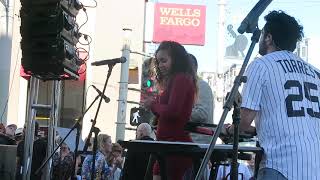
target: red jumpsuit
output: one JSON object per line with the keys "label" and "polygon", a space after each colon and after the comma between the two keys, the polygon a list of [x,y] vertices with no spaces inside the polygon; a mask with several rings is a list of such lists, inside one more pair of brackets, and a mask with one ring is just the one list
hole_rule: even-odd
{"label": "red jumpsuit", "polygon": [[[168,87],[160,96],[158,102],[154,102],[151,106],[152,112],[156,115],[158,120],[157,131],[157,140],[162,141],[172,141],[193,142],[188,132],[185,131],[184,128],[186,124],[189,120],[191,115],[192,109],[194,103],[194,99],[196,87],[193,80],[191,76],[183,73],[179,73],[174,75],[170,81]],[[191,168],[192,164],[192,159],[187,157],[179,156],[171,156],[166,158],[166,169],[168,176],[167,180],[182,180],[184,174],[187,169]],[[159,175],[159,165],[160,164],[156,163],[153,170],[155,175]]]}

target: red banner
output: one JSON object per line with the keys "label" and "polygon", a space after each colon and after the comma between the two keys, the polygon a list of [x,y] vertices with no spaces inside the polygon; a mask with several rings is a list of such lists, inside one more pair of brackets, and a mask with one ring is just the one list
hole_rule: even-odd
{"label": "red banner", "polygon": [[178,42],[182,44],[203,45],[205,44],[205,30],[206,10],[206,6],[200,5],[191,5],[175,4],[159,3],[155,3],[154,25],[153,38],[153,42],[160,42],[164,40],[169,40]]}

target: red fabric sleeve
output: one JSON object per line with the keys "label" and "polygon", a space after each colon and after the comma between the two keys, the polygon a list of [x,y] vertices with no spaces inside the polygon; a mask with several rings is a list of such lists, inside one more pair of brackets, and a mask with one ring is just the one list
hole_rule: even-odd
{"label": "red fabric sleeve", "polygon": [[169,94],[169,99],[168,104],[164,104],[154,103],[151,105],[151,109],[153,113],[159,116],[164,117],[163,119],[176,119],[181,114],[185,113],[185,108],[184,104],[186,98],[194,98],[195,88],[193,84],[192,78],[187,75],[183,74],[177,74],[171,83],[171,86]]}

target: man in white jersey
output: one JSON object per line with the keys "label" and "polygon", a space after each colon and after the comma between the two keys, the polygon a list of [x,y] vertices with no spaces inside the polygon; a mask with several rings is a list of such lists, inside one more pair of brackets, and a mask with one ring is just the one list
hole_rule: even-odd
{"label": "man in white jersey", "polygon": [[[300,180],[304,179],[311,180],[320,179],[320,105],[319,101],[320,93],[320,71],[292,53],[296,47],[296,43],[303,37],[303,27],[299,25],[295,19],[281,11],[272,11],[265,17],[266,23],[263,29],[259,42],[259,52],[263,57],[254,60],[248,67],[245,74],[247,81],[244,85],[242,94],[243,98],[241,113],[240,131],[254,132],[255,128],[251,126],[252,121],[255,120],[256,130],[259,142],[264,151],[264,155],[260,164],[260,169],[258,173],[258,179],[269,180],[277,179]],[[233,126],[225,126],[221,133],[233,133]]]}

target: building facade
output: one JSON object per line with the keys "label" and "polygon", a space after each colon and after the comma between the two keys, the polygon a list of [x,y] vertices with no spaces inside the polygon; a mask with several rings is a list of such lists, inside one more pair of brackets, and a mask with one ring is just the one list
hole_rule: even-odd
{"label": "building facade", "polygon": [[[112,0],[110,1],[99,1],[96,8],[86,8],[86,12],[88,16],[88,22],[81,28],[80,32],[91,36],[92,40],[90,44],[90,57],[87,63],[85,80],[66,80],[62,82],[60,117],[58,121],[58,126],[70,128],[96,96],[97,92],[92,88],[87,88],[91,85],[94,85],[102,91],[108,70],[108,66],[102,66],[94,67],[90,64],[95,61],[120,57],[122,56],[122,49],[125,35],[123,29],[128,28],[133,29],[130,36],[131,46],[131,51],[143,52],[144,17],[145,1],[136,1],[124,0],[122,1]],[[0,94],[1,122],[5,124],[16,124],[22,128],[26,120],[26,113],[28,90],[28,81],[20,76],[21,57],[20,40],[20,19],[19,15],[20,5],[20,1],[16,0],[8,0],[8,5],[0,4],[0,42],[1,62],[0,67],[1,83]],[[121,71],[121,63],[114,66],[105,94],[111,99],[109,103],[102,103],[100,111],[98,115],[96,126],[101,130],[101,133],[108,133],[115,141],[118,104],[120,75]],[[133,83],[128,85],[128,87],[140,89],[140,74],[142,62],[145,57],[135,54],[130,54],[130,62],[129,81]],[[47,81],[45,82],[40,82],[38,103],[43,104],[50,104],[52,92],[52,82]],[[83,139],[88,133],[91,126],[91,120],[95,115],[98,103],[96,103],[86,115],[83,121]],[[42,110],[37,112],[37,119],[41,126],[47,126],[49,119],[49,111]],[[140,97],[140,93],[128,90],[128,101],[139,102]],[[85,22],[86,16],[84,12],[80,10],[77,20],[78,24]],[[134,139],[135,131],[126,131],[126,138]],[[130,107],[138,106],[134,104],[127,104],[126,116],[129,117]],[[92,1],[86,0],[82,1],[82,4],[89,6],[93,5]]]}

